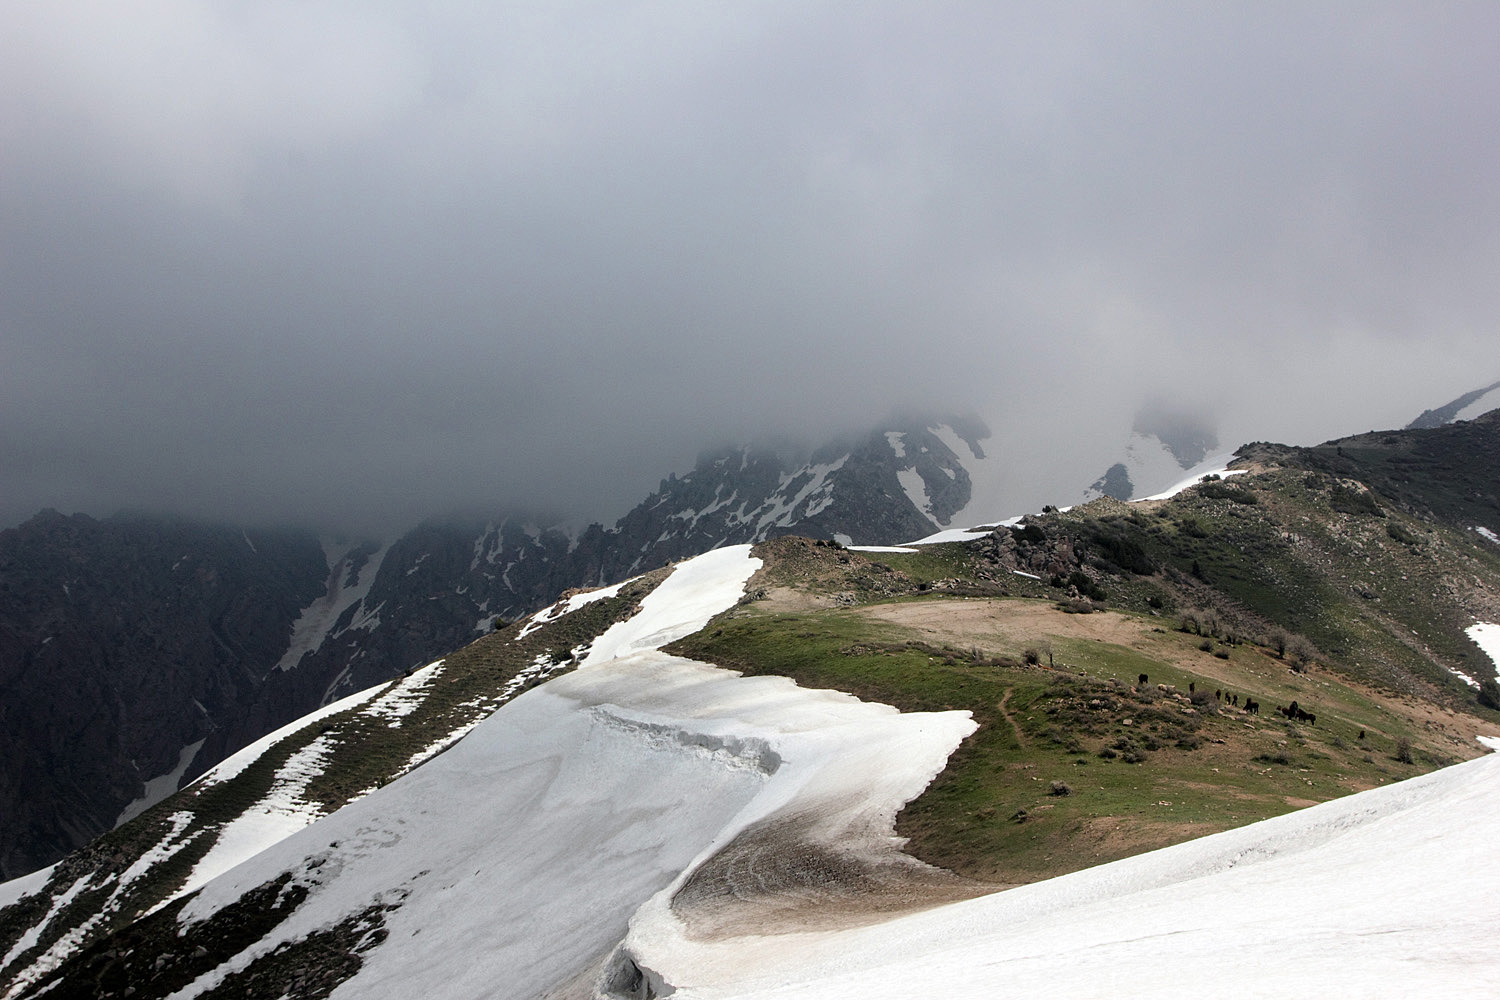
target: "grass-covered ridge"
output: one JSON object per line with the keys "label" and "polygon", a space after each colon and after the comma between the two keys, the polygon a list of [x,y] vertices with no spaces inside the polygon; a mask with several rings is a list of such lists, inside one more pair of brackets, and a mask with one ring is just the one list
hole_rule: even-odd
{"label": "grass-covered ridge", "polygon": [[[668,650],[752,674],[782,674],[808,686],[833,688],[910,711],[969,710],[980,725],[929,789],[902,813],[897,826],[915,856],[965,875],[1007,885],[1031,881],[1261,819],[1474,756],[1482,750],[1471,735],[1485,723],[1379,687],[1325,663],[1298,663],[1232,625],[1184,632],[1178,602],[1209,599],[1200,587],[1175,584],[1163,575],[1095,576],[1111,595],[1080,615],[1071,590],[1010,573],[993,545],[942,546],[915,554],[863,554],[805,540],[781,539],[756,548],[767,566],[750,584],[755,597]],[[1315,725],[1291,721],[1275,711],[1293,701],[1318,717]],[[1084,514],[1069,523],[1089,531],[1114,527]],[[1041,535],[1032,535],[1038,569],[1045,569]]]}

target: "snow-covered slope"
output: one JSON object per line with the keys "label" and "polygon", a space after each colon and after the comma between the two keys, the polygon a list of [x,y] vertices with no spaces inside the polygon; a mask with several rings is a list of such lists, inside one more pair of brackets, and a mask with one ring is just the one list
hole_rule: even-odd
{"label": "snow-covered slope", "polygon": [[863,1000],[872,996],[1173,998],[1355,996],[1373,998],[1500,995],[1500,959],[1492,939],[1500,920],[1500,876],[1492,862],[1494,836],[1500,828],[1500,756],[1491,755],[1427,775],[1224,833],[1043,882],[866,927],[706,940],[651,927],[655,949],[640,948],[640,955],[686,998],[805,998]]}
{"label": "snow-covered slope", "polygon": [[702,858],[713,857],[751,825],[798,822],[798,836],[852,857],[893,865],[888,829],[897,807],[919,792],[973,725],[964,714],[904,715],[839,694],[804,690],[781,678],[743,679],[719,669],[647,650],[578,671],[520,697],[476,728],[457,748],[422,769],[305,830],[211,884],[183,910],[179,920],[189,935],[243,895],[289,871],[310,891],[294,915],[255,945],[202,975],[180,996],[193,996],[285,943],[343,921],[384,899],[384,942],[364,950],[361,968],[335,995],[370,997],[488,997],[502,982],[507,996],[539,996],[576,980],[635,975],[629,956],[615,953],[634,911]]}

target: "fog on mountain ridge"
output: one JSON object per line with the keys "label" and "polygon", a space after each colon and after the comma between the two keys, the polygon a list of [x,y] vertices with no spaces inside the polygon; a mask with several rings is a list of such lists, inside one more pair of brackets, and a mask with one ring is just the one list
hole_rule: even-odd
{"label": "fog on mountain ridge", "polygon": [[102,516],[121,508],[177,511],[204,518],[391,532],[439,511],[548,509],[571,521],[611,520],[714,442],[789,437],[809,447],[904,412],[975,411],[995,432],[986,449],[1007,463],[995,515],[1049,504],[1109,466],[1143,403],[1210,400],[1221,447],[1261,438],[1304,444],[1374,427],[1395,427],[1471,386],[1472,365],[1492,355],[1498,205],[1488,182],[1500,164],[1490,47],[1500,16],[1488,7],[1444,6],[1441,17],[1401,5],[1180,12],[1099,4],[900,7],[623,8],[589,3],[534,13],[446,1],[418,12],[321,4],[250,10],[219,1],[104,12],[69,1],[0,14],[1,225],[6,235],[0,278],[0,524],[15,524],[47,506]]}

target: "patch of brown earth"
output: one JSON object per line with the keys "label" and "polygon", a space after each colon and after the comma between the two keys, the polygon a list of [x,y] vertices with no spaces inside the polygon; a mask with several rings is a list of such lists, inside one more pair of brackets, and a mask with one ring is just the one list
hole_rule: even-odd
{"label": "patch of brown earth", "polygon": [[[1271,689],[1290,681],[1317,688],[1322,667],[1294,675],[1285,663],[1251,646],[1237,647],[1234,662],[1217,659],[1172,636],[1163,623],[1107,611],[1084,615],[1066,614],[1049,603],[1028,600],[971,598],[875,604],[857,610],[871,620],[906,628],[934,643],[948,643],[963,649],[974,645],[992,651],[1018,650],[1045,638],[1089,639],[1127,648],[1201,677],[1205,683],[1244,690],[1250,675]],[[1475,739],[1476,734],[1498,734],[1495,727],[1483,720],[1425,700],[1371,688],[1342,675],[1337,682],[1418,727],[1430,747],[1458,759],[1471,759],[1487,752]],[[1370,732],[1389,738],[1395,735],[1372,727]],[[1261,705],[1262,713],[1274,712],[1274,704]]]}
{"label": "patch of brown earth", "polygon": [[898,915],[992,892],[1005,887],[974,881],[926,864],[896,850],[892,838],[876,843],[830,843],[815,832],[822,824],[810,817],[791,817],[754,825],[697,868],[674,896],[670,906],[693,938],[717,938],[744,935],[848,928],[883,921]]}

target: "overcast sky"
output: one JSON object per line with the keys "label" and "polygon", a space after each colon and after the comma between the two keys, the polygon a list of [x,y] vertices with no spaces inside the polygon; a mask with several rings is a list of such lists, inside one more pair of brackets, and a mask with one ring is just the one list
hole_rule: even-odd
{"label": "overcast sky", "polygon": [[1500,4],[1090,3],[566,3],[179,0],[0,2],[0,526],[50,506],[102,515],[130,506],[250,520],[372,526],[455,507],[533,506],[611,520],[709,443],[781,434],[817,438],[911,407],[979,412],[1012,465],[1017,503],[1072,477],[1085,486],[1121,446],[1137,405],[1166,396],[1213,409],[1226,445],[1252,438],[1306,443],[1405,421],[1500,375],[1500,72]]}

